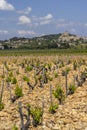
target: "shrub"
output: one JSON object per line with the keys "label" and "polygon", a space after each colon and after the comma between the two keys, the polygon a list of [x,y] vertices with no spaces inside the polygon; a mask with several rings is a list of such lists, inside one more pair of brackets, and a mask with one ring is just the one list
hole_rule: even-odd
{"label": "shrub", "polygon": [[63,69],[62,71],[62,76],[65,76],[66,74],[66,73]]}
{"label": "shrub", "polygon": [[45,71],[44,78],[44,83],[48,83],[48,80],[49,76]]}
{"label": "shrub", "polygon": [[9,74],[9,77],[13,77],[13,73],[11,71]]}
{"label": "shrub", "polygon": [[63,66],[60,64],[57,66],[60,68]]}
{"label": "shrub", "polygon": [[74,85],[70,85],[69,90],[69,94],[73,94],[75,92],[76,88],[76,86]]}
{"label": "shrub", "polygon": [[86,73],[87,72],[82,72],[81,75],[81,79],[84,83],[86,80],[86,76],[87,78]]}
{"label": "shrub", "polygon": [[12,84],[16,84],[17,82],[17,80],[14,76],[11,82]]}
{"label": "shrub", "polygon": [[57,86],[56,90],[54,91],[53,92],[53,93],[56,99],[57,98],[58,99],[60,104],[62,104],[65,99],[65,96],[63,91],[61,87],[62,86]]}
{"label": "shrub", "polygon": [[18,98],[23,96],[22,89],[22,88],[17,85],[15,89],[15,94]]}
{"label": "shrub", "polygon": [[18,71],[17,69],[16,74],[19,75],[19,70]]}
{"label": "shrub", "polygon": [[11,77],[7,77],[6,82],[11,82]]}
{"label": "shrub", "polygon": [[62,71],[62,76],[65,76],[69,73],[70,69],[68,66],[66,69]]}
{"label": "shrub", "polygon": [[51,80],[52,82],[53,78],[49,76],[48,78],[50,82]]}
{"label": "shrub", "polygon": [[25,77],[24,75],[23,80],[29,82],[29,79],[26,75]]}
{"label": "shrub", "polygon": [[4,79],[5,77],[4,73],[2,76],[1,74],[1,78]]}
{"label": "shrub", "polygon": [[26,64],[22,63],[20,64],[23,69],[25,66],[25,65]]}
{"label": "shrub", "polygon": [[3,108],[4,110],[4,106],[3,102],[0,101],[0,110],[1,112]]}
{"label": "shrub", "polygon": [[39,75],[38,78],[38,80],[41,80],[42,79],[42,75]]}
{"label": "shrub", "polygon": [[8,71],[9,69],[8,65],[5,65],[5,67]]}
{"label": "shrub", "polygon": [[61,67],[64,67],[65,66],[63,61],[61,61]]}
{"label": "shrub", "polygon": [[33,125],[36,126],[39,124],[42,116],[42,112],[41,108],[37,107],[36,107],[32,109],[31,110],[31,114],[33,118]]}
{"label": "shrub", "polygon": [[28,72],[32,71],[33,67],[31,66],[27,66],[25,70],[27,71],[25,72],[30,71]]}
{"label": "shrub", "polygon": [[53,114],[57,111],[55,110],[58,109],[58,105],[54,105],[52,104],[49,108],[49,112],[52,114]]}
{"label": "shrub", "polygon": [[15,124],[12,129],[13,130],[18,130],[18,129]]}
{"label": "shrub", "polygon": [[68,66],[65,71],[66,71],[67,75],[69,73],[70,69]]}
{"label": "shrub", "polygon": [[54,77],[57,78],[58,77],[58,73],[54,73]]}
{"label": "shrub", "polygon": [[48,69],[51,70],[52,66],[52,64],[50,62],[48,65]]}
{"label": "shrub", "polygon": [[70,59],[67,61],[67,65],[71,64],[71,60]]}
{"label": "shrub", "polygon": [[75,60],[73,64],[73,69],[76,70],[77,68],[77,62]]}

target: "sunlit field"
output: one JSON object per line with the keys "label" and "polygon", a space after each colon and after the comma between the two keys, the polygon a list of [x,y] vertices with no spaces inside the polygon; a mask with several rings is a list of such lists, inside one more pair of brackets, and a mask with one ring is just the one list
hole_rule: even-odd
{"label": "sunlit field", "polygon": [[[13,57],[13,53],[9,55],[5,56],[2,55],[0,58],[0,130],[18,130],[22,128],[22,129],[27,130],[31,129],[34,130],[44,130],[42,129],[48,130],[53,129],[56,127],[60,130],[67,130],[67,124],[69,123],[68,127],[73,129],[73,125],[77,127],[79,123],[79,121],[84,123],[87,124],[87,120],[83,118],[87,107],[87,98],[82,98],[87,96],[87,92],[86,94],[87,88],[86,86],[87,82],[87,57],[85,54],[81,55],[69,54],[64,56],[64,54],[58,55],[56,52],[56,55],[50,54],[52,55],[40,55],[40,53],[36,54],[36,56],[32,54],[28,55],[24,55],[20,51],[21,55],[19,56],[15,54]],[[77,113],[78,111],[78,116],[76,117]],[[7,51],[5,54],[6,55]],[[83,109],[84,111],[81,110]]]}

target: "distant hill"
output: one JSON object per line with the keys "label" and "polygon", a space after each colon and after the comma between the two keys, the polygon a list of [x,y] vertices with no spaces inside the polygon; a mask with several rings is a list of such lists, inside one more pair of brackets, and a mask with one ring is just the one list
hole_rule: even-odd
{"label": "distant hill", "polygon": [[0,48],[3,49],[58,49],[56,48],[60,49],[75,48],[87,48],[87,39],[86,37],[82,37],[68,33],[69,32],[65,32],[63,33],[46,35],[38,37],[30,38],[18,37],[14,37],[8,40],[2,41],[0,41]]}

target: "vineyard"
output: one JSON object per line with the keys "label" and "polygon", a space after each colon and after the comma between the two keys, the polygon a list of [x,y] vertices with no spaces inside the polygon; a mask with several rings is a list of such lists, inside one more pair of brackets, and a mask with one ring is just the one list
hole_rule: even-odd
{"label": "vineyard", "polygon": [[31,56],[4,56],[0,57],[0,130],[87,130],[87,56],[85,55],[79,56],[81,55],[70,55],[72,56],[67,55],[63,55],[59,56],[60,55],[48,56],[33,56],[29,55]]}

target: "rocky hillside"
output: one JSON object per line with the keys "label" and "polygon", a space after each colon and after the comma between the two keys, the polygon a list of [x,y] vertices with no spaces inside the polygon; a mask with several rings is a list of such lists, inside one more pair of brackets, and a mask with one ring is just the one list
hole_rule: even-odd
{"label": "rocky hillside", "polygon": [[70,34],[67,32],[64,33],[60,35],[62,36],[59,37],[59,41],[68,41],[66,42],[71,41],[76,41],[80,39],[81,37],[71,34]]}
{"label": "rocky hillside", "polygon": [[58,49],[56,48],[60,49],[75,48],[83,48],[81,47],[86,48],[87,46],[87,39],[86,37],[82,37],[71,34],[67,32],[66,32],[62,34],[52,34],[39,37],[31,38],[22,38],[14,37],[8,40],[2,41],[0,41],[0,48],[3,49],[54,49],[52,48],[56,49],[54,48]]}

